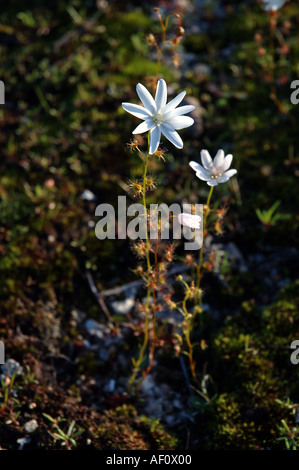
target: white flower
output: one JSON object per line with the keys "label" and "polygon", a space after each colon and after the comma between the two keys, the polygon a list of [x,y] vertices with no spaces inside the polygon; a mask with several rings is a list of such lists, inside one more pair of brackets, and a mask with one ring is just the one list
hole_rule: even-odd
{"label": "white flower", "polygon": [[233,157],[230,153],[226,157],[223,150],[219,150],[213,160],[207,150],[201,150],[201,157],[202,165],[192,160],[189,164],[196,172],[196,176],[200,179],[207,182],[208,186],[215,186],[220,183],[224,183],[237,173],[237,169],[231,169],[229,170]]}
{"label": "white flower", "polygon": [[268,10],[276,11],[282,7],[284,5],[285,1],[286,0],[263,0],[264,3],[268,5],[265,5],[265,10],[270,11]]}
{"label": "white flower", "polygon": [[200,225],[201,217],[198,215],[196,215],[188,213],[182,213],[178,215],[178,220],[181,225],[184,225],[191,228],[200,229]]}
{"label": "white flower", "polygon": [[182,92],[167,104],[167,86],[164,80],[160,79],[157,84],[156,94],[154,99],[147,89],[140,83],[137,84],[136,89],[138,95],[144,107],[136,104],[126,103],[122,103],[123,109],[135,116],[144,121],[133,130],[133,134],[141,134],[150,130],[150,143],[149,154],[154,154],[158,148],[162,133],[176,148],[183,148],[183,142],[176,130],[186,128],[193,124],[194,120],[190,117],[183,115],[196,109],[193,105],[188,105],[177,108],[187,92]]}

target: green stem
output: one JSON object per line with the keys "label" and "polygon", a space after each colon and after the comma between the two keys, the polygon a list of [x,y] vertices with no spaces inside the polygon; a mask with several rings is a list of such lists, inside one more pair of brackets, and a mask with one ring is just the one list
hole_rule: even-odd
{"label": "green stem", "polygon": [[190,338],[190,334],[192,329],[192,317],[190,320],[186,305],[186,302],[188,297],[186,295],[185,297],[182,304],[183,309],[183,313],[187,324],[186,323],[186,328],[184,332],[186,341],[188,348],[188,354],[189,364],[192,376],[194,381],[197,382],[197,377],[195,367],[195,363],[193,357],[193,346]]}
{"label": "green stem", "polygon": [[199,254],[199,259],[197,269],[197,288],[199,288],[200,282],[200,273],[202,265],[203,259],[203,251],[204,243],[205,231],[207,222],[207,218],[210,211],[210,203],[214,187],[215,186],[211,186],[209,194],[207,199],[206,206],[206,211],[204,216],[203,225],[203,239]]}
{"label": "green stem", "polygon": [[[144,338],[143,343],[139,352],[139,355],[134,368],[133,372],[129,381],[129,388],[131,388],[136,379],[136,377],[139,371],[144,358],[144,354],[147,346],[149,342],[149,302],[151,291],[150,282],[147,288],[147,293],[145,307],[145,325]],[[146,257],[147,267],[148,281],[150,278],[151,269],[150,256],[150,246],[148,234],[147,204],[146,203],[146,182],[148,167],[149,160],[150,132],[148,134],[148,149],[146,157],[144,161],[143,180],[143,202],[144,212],[145,226],[146,248]]]}
{"label": "green stem", "polygon": [[287,113],[286,112],[282,104],[278,98],[277,93],[275,82],[275,43],[274,45],[275,39],[275,28],[271,22],[271,18],[270,20],[270,43],[269,47],[271,59],[270,68],[270,78],[271,81],[270,86],[270,97],[277,107],[279,111],[283,114]]}
{"label": "green stem", "polygon": [[148,273],[149,274],[151,270],[150,257],[149,253],[150,253],[149,241],[148,234],[148,229],[147,224],[148,226],[147,215],[146,194],[146,182],[147,174],[149,159],[149,155],[150,135],[150,131],[148,134],[148,150],[144,164],[143,181],[143,199],[144,215],[145,221],[146,249],[146,259],[147,263]]}
{"label": "green stem", "polygon": [[158,48],[157,66],[156,71],[156,76],[158,77],[160,72],[161,64],[162,55],[166,39],[166,30],[167,29],[163,28],[162,33],[162,43],[160,48]]}

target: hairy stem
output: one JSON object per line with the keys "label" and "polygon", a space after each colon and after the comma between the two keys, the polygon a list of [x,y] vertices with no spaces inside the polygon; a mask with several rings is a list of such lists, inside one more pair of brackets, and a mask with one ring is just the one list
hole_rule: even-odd
{"label": "hairy stem", "polygon": [[186,341],[188,348],[188,354],[189,364],[192,376],[195,382],[197,382],[197,377],[195,367],[195,363],[193,357],[193,346],[190,338],[190,334],[192,329],[192,317],[190,318],[187,310],[186,303],[188,297],[186,295],[185,297],[182,304],[184,315],[187,323],[186,328],[184,332]]}
{"label": "hairy stem", "polygon": [[211,186],[207,200],[206,205],[206,209],[203,222],[203,239],[201,249],[200,247],[199,257],[197,269],[197,288],[199,288],[200,284],[200,279],[201,271],[203,260],[203,253],[204,241],[206,226],[207,222],[207,218],[209,214],[210,210],[210,203],[214,187],[212,186]]}
{"label": "hairy stem", "polygon": [[134,383],[139,372],[144,358],[145,351],[148,345],[149,341],[149,303],[151,291],[150,280],[151,271],[150,254],[150,246],[148,232],[148,219],[146,199],[146,186],[147,174],[149,161],[150,131],[148,134],[148,149],[146,157],[144,161],[143,176],[143,189],[142,196],[144,211],[145,236],[146,244],[146,258],[147,268],[148,282],[146,300],[144,309],[145,313],[144,336],[143,343],[140,349],[138,357],[134,365],[134,369],[129,381],[129,388],[131,388]]}

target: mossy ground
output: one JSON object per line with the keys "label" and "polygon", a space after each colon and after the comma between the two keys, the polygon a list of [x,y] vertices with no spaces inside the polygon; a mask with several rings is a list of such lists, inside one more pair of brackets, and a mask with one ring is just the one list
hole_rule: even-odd
{"label": "mossy ground", "polygon": [[[157,160],[152,168],[159,184],[151,199],[168,203],[185,200],[204,202],[207,195],[206,186],[190,176],[189,159],[199,160],[199,149],[208,148],[213,155],[220,147],[234,155],[234,164],[238,171],[237,180],[216,188],[214,200],[229,207],[221,242],[232,241],[239,247],[250,269],[242,274],[228,264],[222,264],[220,273],[228,287],[224,287],[212,273],[204,278],[205,302],[222,313],[217,322],[206,312],[200,334],[209,348],[196,350],[199,373],[206,366],[210,404],[195,395],[186,409],[192,419],[174,431],[143,415],[142,406],[136,397],[120,396],[94,410],[93,401],[101,392],[101,386],[91,384],[88,393],[79,380],[82,374],[90,378],[98,373],[98,358],[92,353],[83,353],[80,332],[70,316],[73,308],[84,311],[87,317],[103,322],[107,320],[90,292],[85,270],[91,270],[99,290],[134,280],[132,269],[137,265],[127,240],[99,242],[87,222],[95,221],[94,212],[98,202],[116,203],[118,195],[123,195],[123,183],[137,176],[140,167],[138,157],[125,149],[134,124],[121,108],[121,101],[135,101],[135,84],[155,74],[154,55],[144,39],[149,32],[159,33],[159,24],[152,14],[152,4],[134,5],[124,2],[84,2],[80,0],[52,1],[51,5],[32,0],[25,3],[9,2],[1,13],[0,29],[1,79],[5,83],[6,105],[0,109],[1,174],[0,197],[0,339],[5,342],[7,356],[20,362],[25,370],[11,383],[3,382],[0,391],[0,449],[18,448],[17,439],[27,435],[23,425],[32,418],[40,424],[27,447],[35,449],[81,448],[110,449],[184,449],[188,432],[190,449],[284,449],[298,445],[297,411],[299,384],[297,367],[290,362],[290,343],[299,337],[298,254],[298,188],[299,157],[297,148],[299,107],[290,103],[290,83],[298,77],[298,3],[290,1],[278,14],[278,34],[274,37],[275,83],[278,98],[284,109],[280,111],[271,96],[269,45],[271,41],[268,17],[257,2],[223,2],[224,17],[218,15],[218,4],[210,1],[201,11],[201,31],[191,27],[197,21],[188,10],[181,13],[186,33],[182,43],[182,68],[177,70],[164,64],[162,70],[165,79],[199,100],[203,115],[203,130],[199,135],[186,134],[184,153],[169,147],[165,163]],[[170,369],[177,366],[169,337],[170,346],[160,364],[160,377],[167,377],[174,387],[180,387],[182,372]],[[271,227],[262,227],[254,209],[268,209],[277,199],[281,201],[278,212],[289,217]],[[57,437],[57,427],[65,434],[74,420],[73,440]],[[85,188],[91,190],[97,198],[96,202],[82,200],[81,195]],[[262,254],[262,266],[248,261]],[[208,66],[205,73],[199,71],[199,64]],[[137,346],[135,336],[128,348]],[[289,249],[294,249],[294,257],[287,254]]]}

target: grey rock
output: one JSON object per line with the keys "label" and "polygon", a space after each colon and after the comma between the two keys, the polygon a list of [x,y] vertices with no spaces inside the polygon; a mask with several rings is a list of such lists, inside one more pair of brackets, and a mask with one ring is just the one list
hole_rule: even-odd
{"label": "grey rock", "polygon": [[173,402],[173,404],[174,408],[178,409],[182,409],[182,403],[177,399],[176,398]]}
{"label": "grey rock", "polygon": [[21,374],[23,370],[23,367],[15,360],[11,358],[9,358],[4,364],[0,366],[0,369],[2,373],[0,375],[0,380],[6,379],[4,378],[7,377],[11,378],[14,374],[17,376]]}
{"label": "grey rock", "polygon": [[163,383],[162,383],[159,388],[160,388],[161,392],[165,395],[169,396],[170,391],[170,387],[167,384]]}
{"label": "grey rock", "polygon": [[99,351],[99,358],[104,361],[106,361],[109,357],[109,353],[106,349],[102,348]]}
{"label": "grey rock", "polygon": [[234,265],[240,272],[247,272],[248,268],[246,264],[243,256],[241,252],[237,246],[232,241],[227,244],[217,243],[213,243],[211,238],[207,242],[207,246],[210,251],[215,251],[216,257],[214,268],[215,273],[219,273],[222,260],[223,256],[227,256],[230,263]]}
{"label": "grey rock", "polygon": [[31,420],[25,423],[24,428],[26,432],[31,433],[35,431],[38,427],[38,424],[36,420],[34,419]]}
{"label": "grey rock", "polygon": [[94,193],[88,189],[85,189],[81,195],[80,198],[86,201],[95,201],[97,199]]}
{"label": "grey rock", "polygon": [[165,418],[165,420],[168,426],[172,426],[174,424],[175,420],[173,415],[167,415]]}
{"label": "grey rock", "polygon": [[95,336],[100,339],[102,339],[104,338],[103,329],[102,325],[101,325],[96,321],[92,319],[85,320],[84,327],[90,336]]}
{"label": "grey rock", "polygon": [[145,414],[151,418],[157,418],[161,419],[163,415],[163,410],[162,403],[158,400],[150,402],[145,408]]}
{"label": "grey rock", "polygon": [[135,299],[133,298],[125,298],[127,299],[111,302],[111,306],[115,312],[115,313],[120,314],[126,315],[131,311],[135,304]]}
{"label": "grey rock", "polygon": [[104,391],[107,393],[113,393],[115,389],[116,381],[114,379],[110,379],[106,385],[105,384]]}
{"label": "grey rock", "polygon": [[202,63],[196,63],[193,68],[194,73],[197,77],[201,79],[205,78],[209,78],[209,77],[211,74],[211,67],[206,64]]}
{"label": "grey rock", "polygon": [[142,382],[140,388],[141,392],[146,395],[152,395],[154,387],[156,386],[155,382],[152,376],[148,374]]}
{"label": "grey rock", "polygon": [[18,442],[19,446],[18,450],[22,450],[24,446],[25,445],[30,443],[31,441],[32,440],[28,437],[23,437],[18,439],[17,440],[17,444]]}

